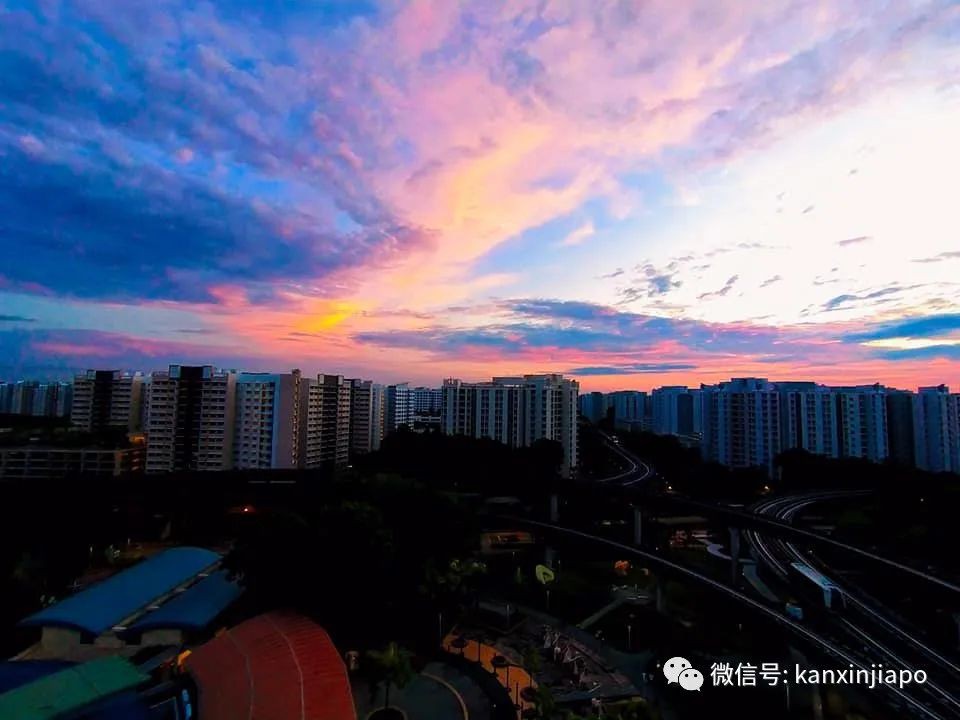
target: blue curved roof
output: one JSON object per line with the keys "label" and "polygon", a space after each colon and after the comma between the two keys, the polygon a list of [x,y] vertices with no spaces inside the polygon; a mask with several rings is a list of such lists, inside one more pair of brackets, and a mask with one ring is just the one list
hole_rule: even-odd
{"label": "blue curved roof", "polygon": [[179,547],[166,550],[114,575],[107,579],[56,604],[46,608],[21,621],[22,626],[60,626],[99,635],[108,630],[219,561],[221,556],[209,550],[193,547]]}
{"label": "blue curved roof", "polygon": [[128,628],[128,633],[138,633],[155,629],[168,629],[199,630],[206,627],[228,606],[241,594],[241,588],[229,579],[227,570],[220,570],[212,574],[166,602],[158,609],[143,616]]}

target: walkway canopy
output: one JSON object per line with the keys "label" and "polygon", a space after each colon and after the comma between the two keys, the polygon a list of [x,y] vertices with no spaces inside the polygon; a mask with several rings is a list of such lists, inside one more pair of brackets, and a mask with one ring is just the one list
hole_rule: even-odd
{"label": "walkway canopy", "polygon": [[123,658],[109,657],[69,667],[16,688],[0,696],[0,718],[22,720],[52,720],[69,714],[73,717],[97,703],[113,698],[146,682],[150,679]]}
{"label": "walkway canopy", "polygon": [[209,550],[193,547],[177,547],[166,550],[22,620],[20,625],[40,627],[61,627],[88,633],[98,636],[139,612],[220,561],[220,555]]}
{"label": "walkway canopy", "polygon": [[126,629],[131,634],[144,632],[149,630],[170,629],[199,631],[205,628],[241,594],[241,589],[236,582],[230,581],[227,570],[218,570],[188,588],[163,604],[156,610],[145,614]]}
{"label": "walkway canopy", "polygon": [[357,720],[345,665],[327,633],[322,628],[302,616],[275,612],[258,616],[231,628],[194,651],[186,660],[186,667],[199,688],[199,717],[205,720],[234,720],[238,718],[253,720]]}

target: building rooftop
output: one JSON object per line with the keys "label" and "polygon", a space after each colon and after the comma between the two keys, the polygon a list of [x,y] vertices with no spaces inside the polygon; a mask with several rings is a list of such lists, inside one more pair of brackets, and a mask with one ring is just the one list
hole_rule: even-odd
{"label": "building rooftop", "polygon": [[75,663],[59,660],[13,660],[0,662],[0,696],[17,687],[28,684],[46,676],[72,666]]}
{"label": "building rooftop", "polygon": [[186,661],[186,667],[199,689],[199,716],[205,720],[228,720],[250,717],[278,720],[357,720],[345,665],[329,636],[322,628],[302,616],[273,612],[252,618],[234,627],[193,651]]}
{"label": "building rooftop", "polygon": [[206,627],[241,594],[242,590],[236,583],[230,580],[226,570],[219,570],[191,586],[162,605],[156,610],[145,614],[128,627],[127,633],[138,633],[150,630],[163,629],[200,630]]}
{"label": "building rooftop", "polygon": [[62,627],[89,633],[98,636],[117,625],[219,562],[221,556],[209,550],[193,547],[178,547],[166,550],[110,577],[105,580],[36,613],[21,621],[21,626],[48,627]]}
{"label": "building rooftop", "polygon": [[70,712],[79,711],[98,702],[132,689],[149,680],[148,676],[142,673],[127,661],[117,657],[110,657],[85,663],[64,669],[14,689],[0,696],[0,718],[15,718],[19,720],[52,720]]}

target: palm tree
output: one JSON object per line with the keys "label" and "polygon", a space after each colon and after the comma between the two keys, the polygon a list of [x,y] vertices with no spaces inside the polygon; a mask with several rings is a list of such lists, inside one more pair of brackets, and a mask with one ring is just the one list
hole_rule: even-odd
{"label": "palm tree", "polygon": [[385,683],[385,696],[384,709],[389,708],[389,697],[391,686],[395,685],[400,689],[406,686],[413,677],[414,673],[411,663],[411,652],[401,647],[395,642],[391,642],[382,650],[368,652],[367,657],[371,661],[375,686],[381,683]]}

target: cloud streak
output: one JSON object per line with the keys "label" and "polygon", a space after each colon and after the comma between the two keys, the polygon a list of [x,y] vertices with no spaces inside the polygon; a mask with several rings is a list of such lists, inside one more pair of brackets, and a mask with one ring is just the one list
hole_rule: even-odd
{"label": "cloud streak", "polygon": [[739,275],[732,275],[721,288],[715,291],[704,293],[698,295],[698,300],[706,300],[724,297],[733,289],[739,279]]}

